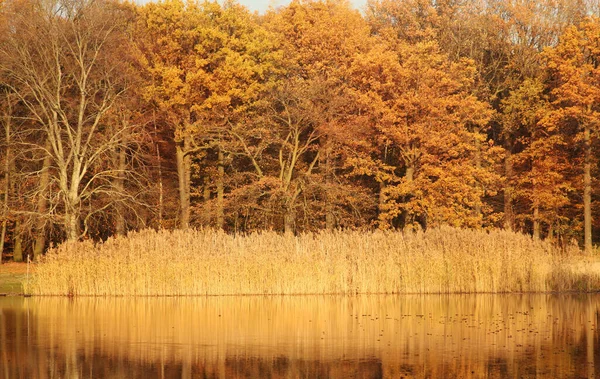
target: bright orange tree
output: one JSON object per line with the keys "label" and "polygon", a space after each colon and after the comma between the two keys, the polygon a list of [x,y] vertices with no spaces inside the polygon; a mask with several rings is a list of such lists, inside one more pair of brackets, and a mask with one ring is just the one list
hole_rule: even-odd
{"label": "bright orange tree", "polygon": [[169,0],[159,3],[150,3],[139,9],[138,24],[136,30],[136,41],[140,51],[140,58],[147,84],[143,90],[143,96],[155,105],[164,123],[168,125],[175,143],[179,198],[179,227],[188,228],[190,221],[190,198],[192,153],[194,137],[193,125],[197,118],[192,109],[195,105],[200,104],[206,99],[206,93],[196,90],[198,80],[200,80],[205,64],[203,52],[196,50],[203,36],[202,26],[207,23],[197,3],[176,0]]}
{"label": "bright orange tree", "polygon": [[144,91],[145,97],[155,105],[164,121],[171,128],[175,145],[180,201],[180,226],[185,229],[190,223],[193,190],[191,173],[201,171],[199,159],[203,157],[215,162],[216,170],[204,169],[206,183],[215,183],[208,190],[207,201],[211,196],[210,192],[216,192],[215,226],[222,228],[224,223],[225,170],[232,141],[236,141],[231,132],[247,121],[263,96],[276,65],[276,49],[267,32],[260,26],[256,17],[250,14],[247,9],[235,3],[228,2],[222,6],[215,2],[200,3],[192,1],[170,0],[160,3],[150,3],[141,8],[138,29],[141,58],[147,78],[147,85]]}
{"label": "bright orange tree", "polygon": [[357,11],[352,9],[347,1],[321,1],[296,1],[265,16],[265,24],[274,35],[283,55],[282,70],[265,98],[267,102],[261,117],[255,118],[236,132],[243,157],[252,164],[253,180],[235,191],[236,201],[264,225],[289,231],[324,226],[331,228],[349,224],[351,210],[369,201],[360,196],[360,188],[350,186],[344,179],[342,170],[344,142],[352,138],[347,120],[354,106],[346,94],[349,68],[356,52],[366,48],[369,36],[368,27]]}
{"label": "bright orange tree", "polygon": [[353,67],[353,82],[362,96],[362,101],[371,113],[380,153],[374,166],[379,173],[374,175],[381,183],[379,226],[424,224],[435,225],[443,223],[468,226],[482,225],[482,198],[486,191],[492,191],[500,178],[489,169],[490,152],[485,134],[481,133],[491,114],[487,105],[477,100],[470,92],[473,81],[474,70],[471,60],[450,61],[434,40],[423,40],[414,44],[399,39],[393,28],[380,30],[381,40],[370,52],[359,57]]}
{"label": "bright orange tree", "polygon": [[531,220],[534,238],[540,239],[544,224],[549,236],[553,236],[554,232],[565,219],[560,210],[569,203],[568,195],[572,188],[566,176],[568,166],[567,145],[562,134],[558,132],[556,128],[546,122],[551,110],[544,83],[537,79],[527,79],[517,90],[513,91],[503,102],[503,120],[505,132],[515,137],[516,143],[523,147],[513,157],[516,169],[520,174],[508,185],[515,186],[515,198],[526,203],[530,212],[519,215],[521,221]]}
{"label": "bright orange tree", "polygon": [[561,127],[565,134],[569,134],[572,126],[575,125],[574,141],[582,147],[582,186],[584,217],[584,244],[585,252],[589,254],[592,250],[592,188],[593,144],[597,138],[600,124],[600,21],[595,18],[588,18],[578,25],[567,28],[556,47],[545,51],[546,62],[551,80],[553,111],[546,122],[553,127]]}

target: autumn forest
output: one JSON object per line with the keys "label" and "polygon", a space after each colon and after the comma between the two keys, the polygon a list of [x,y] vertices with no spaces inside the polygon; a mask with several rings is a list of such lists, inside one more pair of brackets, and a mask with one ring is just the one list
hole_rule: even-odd
{"label": "autumn forest", "polygon": [[340,229],[422,229],[441,226],[480,229],[505,228],[566,245],[576,242],[590,254],[600,239],[599,169],[600,140],[600,8],[594,2],[570,0],[371,0],[361,12],[343,0],[299,0],[259,15],[230,0],[223,3],[167,0],[140,5],[113,0],[0,0],[0,247],[5,259],[37,258],[51,245],[67,240],[101,240],[133,230],[212,228],[234,233],[267,230],[288,233]]}

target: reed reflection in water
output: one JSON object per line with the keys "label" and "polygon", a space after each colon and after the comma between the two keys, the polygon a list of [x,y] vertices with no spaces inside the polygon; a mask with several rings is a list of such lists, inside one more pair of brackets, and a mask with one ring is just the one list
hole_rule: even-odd
{"label": "reed reflection in water", "polygon": [[0,378],[340,378],[459,377],[463,378],[500,377],[592,377],[597,374],[600,360],[599,335],[597,331],[600,295],[469,295],[371,296],[350,297],[318,296],[256,297],[139,298],[0,298]]}

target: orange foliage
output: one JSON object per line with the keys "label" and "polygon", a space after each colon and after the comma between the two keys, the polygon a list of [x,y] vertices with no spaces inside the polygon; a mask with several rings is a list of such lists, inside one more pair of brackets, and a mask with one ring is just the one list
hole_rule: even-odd
{"label": "orange foliage", "polygon": [[407,227],[417,221],[423,224],[437,225],[447,223],[455,225],[474,226],[481,224],[481,216],[475,209],[481,205],[485,187],[491,187],[499,178],[488,170],[490,148],[482,131],[489,119],[491,113],[487,105],[477,100],[469,91],[473,81],[474,68],[469,60],[451,62],[434,41],[426,41],[410,44],[394,37],[389,31],[385,40],[381,41],[368,53],[358,57],[353,67],[354,81],[361,100],[373,115],[374,131],[378,136],[377,142],[384,154],[378,157],[376,167],[387,174],[364,173],[376,175],[381,183],[384,199],[379,217],[380,225],[385,228],[402,221]]}
{"label": "orange foliage", "polygon": [[[67,66],[58,64],[43,72],[53,61],[41,30],[29,27],[27,35],[12,32],[13,9],[56,7],[66,13],[47,14],[50,25],[58,26],[70,17],[81,27],[94,20],[71,16],[83,1],[54,0],[50,2],[0,1],[0,103],[17,92],[21,97],[5,118],[20,129],[11,139],[4,130],[0,139],[18,159],[12,164],[5,149],[0,149],[2,183],[8,183],[9,171],[14,171],[14,183],[25,183],[28,188],[47,187],[43,233],[59,242],[68,231],[84,230],[85,237],[101,238],[150,225],[189,227],[208,226],[237,232],[264,229],[293,232],[340,228],[414,228],[447,225],[476,228],[504,227],[566,242],[582,236],[588,253],[592,249],[595,206],[597,137],[600,127],[600,21],[583,15],[594,13],[591,3],[562,0],[479,1],[371,0],[362,15],[346,0],[297,0],[259,16],[234,1],[167,0],[139,5],[96,1],[94,7],[118,7],[120,16],[103,24],[122,46],[133,41],[131,52],[106,54],[102,61],[90,59],[92,78],[100,66],[108,78],[126,78],[127,84],[101,79],[98,86],[112,85],[123,101],[103,105],[98,92],[81,103],[82,109],[98,110],[98,125],[80,130],[88,144],[109,140],[110,144],[99,153],[104,181],[98,181],[93,170],[56,179],[43,186],[40,172],[55,174],[56,168],[42,165],[46,142],[39,132],[49,125],[58,126],[89,122],[70,89],[57,101],[35,107],[31,91],[15,73],[33,72],[41,84],[64,83]],[[33,245],[32,225],[43,225],[34,204],[42,204],[38,195],[29,196],[33,201],[11,203],[5,214],[19,214],[22,225],[8,225],[5,246]],[[68,205],[58,187],[69,176],[82,182],[87,195]],[[158,203],[138,183],[149,183],[158,177],[160,193],[159,223],[152,209],[137,205]],[[123,137],[118,122],[134,120],[141,125],[117,149],[110,142]],[[138,184],[128,182],[115,166],[137,168],[150,161],[158,163],[135,172]],[[55,136],[55,146],[69,144],[73,137],[68,127]],[[25,54],[27,65],[8,65],[34,45],[41,57]],[[58,124],[51,114],[60,108],[67,116]],[[78,165],[66,154],[64,167]],[[55,220],[69,217],[69,228]],[[45,90],[38,95],[50,96],[56,91]],[[155,158],[147,159],[149,145]],[[80,91],[85,98],[94,91]],[[68,48],[57,52],[69,56]],[[12,37],[22,42],[9,44]]]}

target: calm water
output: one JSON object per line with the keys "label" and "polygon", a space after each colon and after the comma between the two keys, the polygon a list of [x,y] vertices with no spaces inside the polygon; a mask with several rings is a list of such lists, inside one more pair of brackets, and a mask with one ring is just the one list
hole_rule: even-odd
{"label": "calm water", "polygon": [[600,374],[600,339],[597,329],[600,307],[600,295],[454,295],[450,296],[380,296],[334,297],[317,296],[273,297],[152,298],[148,299],[104,298],[0,298],[0,378],[383,378],[415,377],[420,378],[462,378],[593,377]]}

